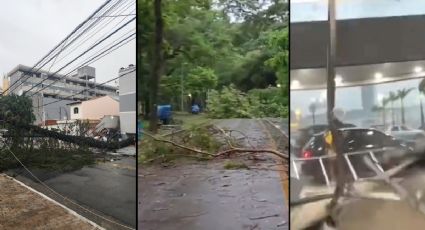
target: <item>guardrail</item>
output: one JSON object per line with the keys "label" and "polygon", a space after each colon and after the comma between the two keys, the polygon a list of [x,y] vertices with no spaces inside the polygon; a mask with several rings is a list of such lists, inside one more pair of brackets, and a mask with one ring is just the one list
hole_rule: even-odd
{"label": "guardrail", "polygon": [[[382,148],[373,149],[362,151],[343,153],[344,158],[347,165],[354,180],[356,181],[360,179],[357,172],[354,167],[350,159],[350,156],[359,155],[364,155],[370,157],[371,159],[376,165],[381,172],[385,172],[382,166],[379,162],[375,154],[378,153],[388,153],[389,150],[395,150],[395,148],[387,147]],[[320,166],[322,174],[325,179],[326,185],[330,186],[329,176],[326,170],[325,166],[323,162],[324,159],[335,158],[337,155],[326,155],[322,156],[306,158],[295,158],[291,157],[290,162],[291,160],[291,166],[293,167],[295,176],[299,181],[300,177],[300,174],[296,163],[299,162],[312,161],[316,160],[319,161]]]}
{"label": "guardrail", "polygon": [[279,151],[284,152],[288,151],[289,139],[288,135],[284,132],[280,126],[269,119],[267,118],[263,118],[262,120],[266,126],[270,128],[270,135],[271,133],[273,139],[276,144]]}

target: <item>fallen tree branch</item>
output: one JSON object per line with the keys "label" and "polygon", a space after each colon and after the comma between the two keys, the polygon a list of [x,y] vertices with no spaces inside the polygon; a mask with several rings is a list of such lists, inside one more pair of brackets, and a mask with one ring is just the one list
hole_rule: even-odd
{"label": "fallen tree branch", "polygon": [[249,217],[250,220],[257,220],[273,217],[279,217],[279,214],[271,214],[273,215],[269,215],[257,217]]}
{"label": "fallen tree branch", "polygon": [[156,141],[167,143],[180,148],[193,152],[206,155],[214,158],[219,157],[223,155],[229,155],[233,153],[270,153],[275,155],[283,159],[288,159],[289,157],[288,155],[272,149],[255,149],[237,148],[233,148],[226,150],[220,152],[215,154],[204,151],[197,149],[188,147],[166,139],[156,137],[153,135],[145,131],[141,131],[142,133]]}
{"label": "fallen tree branch", "polygon": [[136,143],[135,139],[131,138],[125,140],[119,141],[104,142],[90,137],[78,136],[69,135],[45,129],[34,125],[19,124],[9,123],[18,128],[29,131],[42,136],[47,137],[53,138],[59,140],[70,143],[89,146],[90,147],[112,150],[118,149],[132,145]]}
{"label": "fallen tree branch", "polygon": [[289,158],[288,154],[285,154],[275,150],[271,149],[255,149],[237,148],[232,148],[218,153],[213,155],[216,157],[223,155],[228,155],[232,153],[261,153],[261,152],[274,154],[275,155],[283,159],[287,159]]}
{"label": "fallen tree branch", "polygon": [[215,155],[208,152],[192,148],[176,143],[176,142],[165,139],[155,137],[155,136],[145,131],[141,131],[142,133],[156,141],[167,143],[172,145],[189,151],[214,157]]}

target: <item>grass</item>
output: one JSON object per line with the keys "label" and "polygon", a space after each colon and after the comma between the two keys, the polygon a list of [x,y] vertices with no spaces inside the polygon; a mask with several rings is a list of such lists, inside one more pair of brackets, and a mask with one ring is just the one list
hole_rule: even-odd
{"label": "grass", "polygon": [[188,129],[192,127],[193,126],[205,125],[210,123],[211,121],[212,123],[212,119],[208,118],[206,114],[205,113],[197,114],[193,114],[185,112],[174,112],[173,115],[173,119],[176,120],[177,120],[182,122],[182,128],[184,129]]}

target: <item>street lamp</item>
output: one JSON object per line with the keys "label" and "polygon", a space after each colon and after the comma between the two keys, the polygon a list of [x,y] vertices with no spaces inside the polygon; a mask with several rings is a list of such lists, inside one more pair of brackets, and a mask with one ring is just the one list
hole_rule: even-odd
{"label": "street lamp", "polygon": [[297,80],[293,80],[291,83],[291,88],[299,88],[300,86],[300,82]]}
{"label": "street lamp", "polygon": [[342,77],[340,75],[336,75],[335,80],[334,78],[335,84],[336,86],[340,86],[342,82]]}
{"label": "street lamp", "polygon": [[377,80],[381,80],[383,77],[382,73],[378,72],[374,74],[375,79]]}

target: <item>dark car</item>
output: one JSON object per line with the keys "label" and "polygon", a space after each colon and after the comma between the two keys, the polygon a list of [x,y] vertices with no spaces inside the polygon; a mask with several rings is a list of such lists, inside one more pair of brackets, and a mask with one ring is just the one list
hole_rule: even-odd
{"label": "dark car", "polygon": [[[397,139],[380,131],[374,129],[358,128],[342,128],[338,130],[343,139],[343,151],[346,155],[348,153],[372,151],[378,162],[382,165],[384,169],[391,167],[394,164],[402,157],[409,153],[413,153],[413,149]],[[307,159],[311,159],[315,157],[324,156],[326,153],[325,132],[322,132],[313,136],[299,153],[299,158]],[[369,155],[363,154],[349,154],[349,159],[358,176],[361,177],[374,176],[373,172],[364,164],[364,156],[370,157]],[[319,160],[309,160],[307,161],[302,161],[301,168],[303,174],[313,176],[317,180],[325,181]],[[331,158],[323,158],[323,163],[326,169],[328,176],[331,177]],[[346,170],[352,178],[352,176],[347,166]]]}
{"label": "dark car", "polygon": [[[299,129],[299,138],[298,136],[297,141],[296,145],[302,147],[316,134],[320,133],[328,129],[328,125],[326,124],[317,124],[319,125],[315,125],[309,126],[305,128]],[[355,125],[351,124],[344,124],[343,127],[346,128],[351,127],[355,127]]]}

